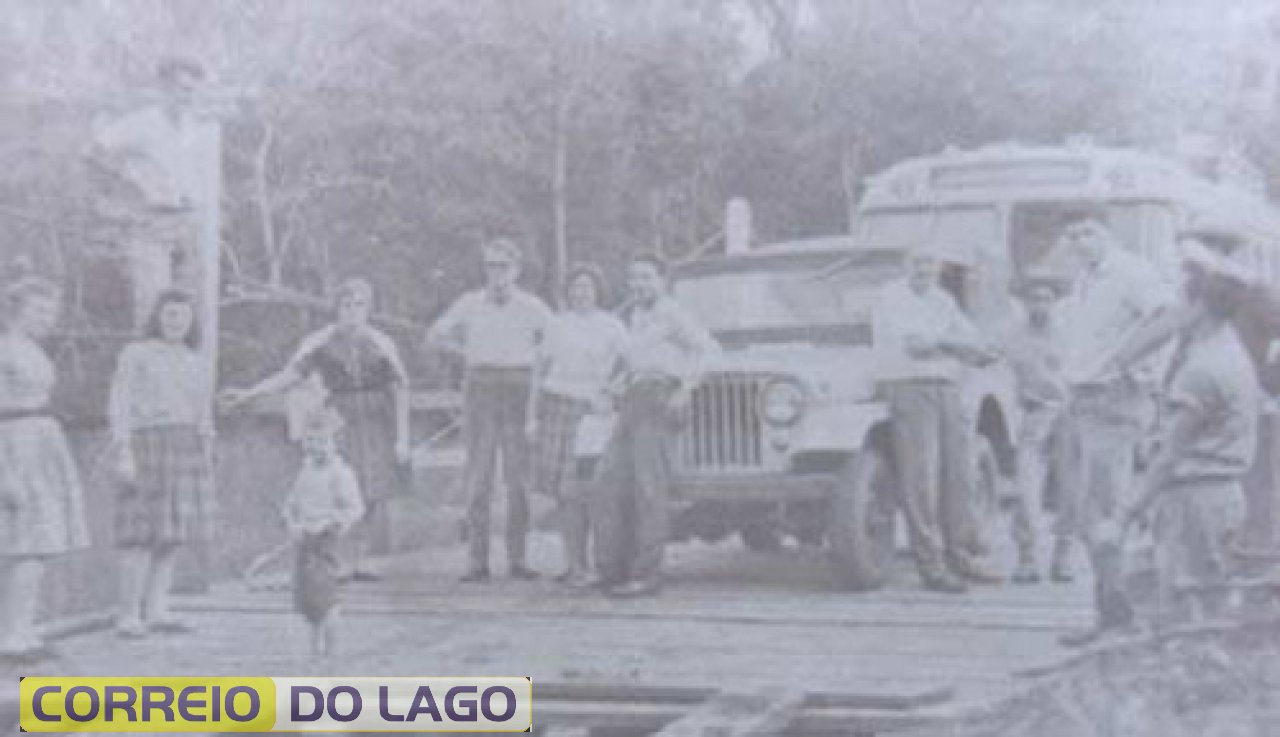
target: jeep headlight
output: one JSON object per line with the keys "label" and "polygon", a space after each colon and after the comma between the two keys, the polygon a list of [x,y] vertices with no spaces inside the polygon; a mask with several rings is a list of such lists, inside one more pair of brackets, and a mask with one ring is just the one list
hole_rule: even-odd
{"label": "jeep headlight", "polygon": [[805,390],[797,382],[790,380],[778,380],[765,385],[761,395],[761,417],[768,424],[780,427],[788,427],[797,423],[803,413],[806,400]]}

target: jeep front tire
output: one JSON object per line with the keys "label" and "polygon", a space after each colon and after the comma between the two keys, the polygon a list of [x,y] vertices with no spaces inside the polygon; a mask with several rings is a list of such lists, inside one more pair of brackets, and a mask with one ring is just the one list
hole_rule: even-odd
{"label": "jeep front tire", "polygon": [[894,554],[894,532],[895,510],[892,491],[892,470],[887,458],[875,448],[866,448],[853,455],[843,466],[831,498],[831,513],[826,537],[836,579],[844,587],[856,590],[877,589],[885,583]]}

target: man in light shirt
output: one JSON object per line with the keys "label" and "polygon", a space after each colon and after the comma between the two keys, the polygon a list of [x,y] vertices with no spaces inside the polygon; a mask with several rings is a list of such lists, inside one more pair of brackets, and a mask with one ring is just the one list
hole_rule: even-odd
{"label": "man in light shirt", "polygon": [[628,342],[622,370],[615,383],[620,396],[620,416],[600,470],[592,520],[597,576],[609,595],[628,597],[654,594],[660,586],[661,565],[668,534],[668,508],[671,478],[671,444],[687,416],[694,388],[700,380],[706,358],[719,349],[712,337],[666,292],[666,264],[659,256],[634,256],[628,270],[632,299],[626,315]]}
{"label": "man in light shirt", "polygon": [[496,464],[500,452],[507,494],[506,548],[511,576],[528,580],[538,575],[525,565],[525,545],[529,519],[525,474],[527,463],[526,417],[534,360],[552,314],[541,300],[517,286],[520,252],[512,241],[498,239],[483,246],[485,287],[459,297],[428,333],[428,344],[462,356],[465,364],[464,395],[464,421],[467,452],[466,486],[468,493],[469,568],[461,579],[464,583],[489,580],[489,520]]}
{"label": "man in light shirt", "polygon": [[1125,514],[1126,523],[1147,514],[1152,518],[1158,590],[1156,615],[1163,625],[1221,615],[1229,598],[1227,586],[1235,565],[1229,550],[1244,516],[1245,499],[1240,483],[1254,461],[1261,393],[1252,359],[1230,320],[1246,295],[1251,274],[1233,259],[1210,249],[1202,238],[1188,233],[1180,241],[1184,274],[1184,293],[1189,316],[1176,337],[1176,346],[1163,381],[1159,450],[1144,481],[1144,494]]}
{"label": "man in light shirt", "polygon": [[903,279],[886,285],[878,295],[873,315],[873,338],[880,370],[887,378],[881,383],[891,408],[893,445],[903,506],[920,575],[927,589],[957,594],[967,589],[961,577],[980,582],[995,582],[1001,578],[985,569],[973,555],[982,548],[974,512],[974,469],[971,442],[975,424],[963,405],[957,383],[969,367],[984,365],[994,360],[975,328],[939,281],[943,248],[930,243],[909,254],[909,274]]}
{"label": "man in light shirt", "polygon": [[1105,531],[1112,528],[1134,488],[1134,465],[1138,444],[1154,419],[1157,370],[1150,364],[1122,372],[1100,371],[1117,349],[1158,312],[1174,303],[1173,290],[1158,277],[1155,266],[1124,249],[1108,227],[1105,210],[1085,206],[1066,213],[1061,222],[1061,234],[1056,247],[1074,253],[1083,265],[1060,311],[1066,326],[1067,378],[1072,384],[1072,396],[1065,427],[1078,451],[1077,463],[1064,464],[1063,490],[1077,498],[1063,500],[1074,531],[1085,543],[1095,580],[1096,625],[1091,630],[1062,638],[1065,645],[1088,643],[1106,631],[1127,628],[1133,621],[1132,607],[1122,588],[1119,561],[1109,546]]}

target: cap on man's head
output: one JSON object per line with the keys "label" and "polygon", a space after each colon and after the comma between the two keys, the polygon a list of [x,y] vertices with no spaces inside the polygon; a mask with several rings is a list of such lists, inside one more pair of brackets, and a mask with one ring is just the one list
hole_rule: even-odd
{"label": "cap on man's head", "polygon": [[520,249],[512,240],[505,238],[499,238],[484,243],[482,247],[482,253],[485,259],[496,258],[505,259],[517,264],[521,263],[522,257]]}

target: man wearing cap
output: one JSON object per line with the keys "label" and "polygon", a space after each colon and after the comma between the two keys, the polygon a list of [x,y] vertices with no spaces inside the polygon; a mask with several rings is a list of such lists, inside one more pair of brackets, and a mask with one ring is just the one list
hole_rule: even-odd
{"label": "man wearing cap", "polygon": [[1126,524],[1146,514],[1152,519],[1156,554],[1159,614],[1164,621],[1193,619],[1219,613],[1226,599],[1225,587],[1231,565],[1228,559],[1228,543],[1244,516],[1244,500],[1240,481],[1252,463],[1256,445],[1257,410],[1260,397],[1256,374],[1250,356],[1230,322],[1241,288],[1250,281],[1246,272],[1227,257],[1207,247],[1201,238],[1184,234],[1179,243],[1182,251],[1187,316],[1176,336],[1176,347],[1163,383],[1159,451],[1148,472],[1143,494],[1125,513]]}
{"label": "man wearing cap", "polygon": [[[1063,347],[1063,328],[1055,312],[1057,303],[1065,295],[1066,283],[1047,274],[1028,273],[1014,289],[1025,305],[1026,317],[1003,338],[1002,345],[1005,356],[1017,379],[1019,401],[1023,414],[1017,446],[1016,476],[1017,500],[1014,510],[1014,538],[1018,554],[1018,565],[1012,577],[1013,583],[1034,583],[1039,581],[1033,513],[1051,476],[1057,479],[1061,472],[1051,473],[1060,466],[1064,443],[1060,423],[1069,397],[1062,373],[1065,357]],[[1064,525],[1067,515],[1059,514],[1055,526],[1054,564],[1051,569],[1052,578],[1059,581],[1068,580],[1060,568],[1070,531]]]}
{"label": "man wearing cap", "polygon": [[[1072,383],[1072,397],[1065,427],[1079,456],[1062,468],[1063,513],[1067,513],[1073,530],[1085,543],[1094,577],[1096,623],[1091,629],[1062,638],[1065,645],[1087,644],[1106,632],[1127,627],[1133,622],[1133,609],[1121,586],[1119,562],[1104,531],[1113,528],[1134,485],[1134,465],[1139,443],[1154,420],[1157,371],[1152,365],[1139,363],[1122,372],[1101,370],[1110,356],[1146,322],[1175,304],[1173,290],[1158,277],[1152,264],[1124,249],[1109,229],[1105,209],[1086,207],[1069,211],[1063,216],[1057,247],[1075,255],[1082,265],[1071,290],[1061,307],[1062,319],[1071,327],[1066,336],[1068,378]],[[1067,576],[1064,559],[1059,573]]]}
{"label": "man wearing cap", "polygon": [[538,575],[525,565],[525,544],[528,526],[525,468],[528,456],[525,430],[531,378],[537,348],[553,315],[543,301],[518,287],[520,251],[510,240],[498,239],[482,247],[485,287],[462,296],[441,316],[428,335],[428,344],[462,356],[465,366],[464,391],[464,423],[467,453],[465,480],[468,496],[469,568],[461,579],[464,583],[489,580],[489,520],[496,464],[500,452],[507,494],[506,549],[511,577],[532,580]]}
{"label": "man wearing cap", "polygon": [[873,338],[879,365],[888,377],[881,384],[892,411],[893,445],[903,507],[919,572],[926,588],[955,594],[967,588],[959,577],[981,582],[999,581],[999,577],[984,569],[973,556],[981,547],[974,511],[974,473],[971,443],[974,425],[963,403],[956,383],[967,367],[989,364],[994,358],[975,328],[939,281],[943,248],[931,243],[910,253],[908,276],[885,286],[878,295],[873,314]]}

